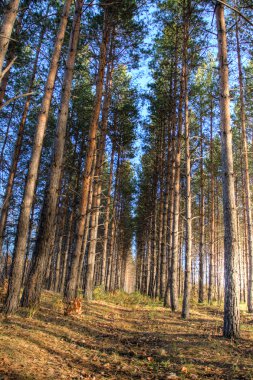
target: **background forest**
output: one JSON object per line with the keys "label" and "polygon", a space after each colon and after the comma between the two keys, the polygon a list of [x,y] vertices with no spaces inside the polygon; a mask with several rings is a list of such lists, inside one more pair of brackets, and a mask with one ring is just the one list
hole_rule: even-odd
{"label": "background forest", "polygon": [[13,316],[18,310],[37,310],[45,290],[60,294],[66,315],[82,313],[82,300],[92,301],[96,293],[111,294],[118,290],[147,296],[175,313],[179,311],[183,319],[189,319],[195,304],[221,306],[223,311],[223,337],[240,338],[240,309],[250,317],[253,310],[253,233],[252,216],[253,140],[253,49],[253,6],[251,0],[223,1],[177,0],[123,0],[73,1],[1,0],[0,5],[0,235],[0,279],[3,316]]}

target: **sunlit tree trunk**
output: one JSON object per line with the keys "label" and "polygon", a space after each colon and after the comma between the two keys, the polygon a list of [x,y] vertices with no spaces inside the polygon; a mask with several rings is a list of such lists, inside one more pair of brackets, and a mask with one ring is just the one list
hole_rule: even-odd
{"label": "sunlit tree trunk", "polygon": [[185,93],[185,86],[186,64],[187,58],[188,36],[188,30],[185,24],[184,29],[183,54],[181,77],[180,82],[180,96],[178,110],[178,121],[177,142],[177,146],[175,150],[175,170],[173,190],[174,194],[173,216],[172,239],[172,247],[171,270],[171,307],[172,311],[176,311],[178,308],[178,275],[179,243],[179,233],[180,211],[180,184],[181,162],[181,146],[183,119],[183,104]]}
{"label": "sunlit tree trunk", "polygon": [[16,310],[18,306],[24,263],[24,259],[27,241],[30,214],[35,190],[43,142],[47,124],[53,91],[63,42],[67,25],[68,17],[72,0],[66,0],[63,11],[55,43],[52,57],[41,108],[36,129],[33,147],[32,156],[30,162],[24,193],[20,214],[19,218],[12,265],[12,269],[9,284],[7,297],[5,307],[5,313],[10,314]]}
{"label": "sunlit tree trunk", "polygon": [[111,155],[110,170],[108,186],[107,193],[108,191],[106,202],[105,214],[104,229],[103,241],[102,256],[101,278],[101,285],[105,288],[106,268],[108,249],[108,235],[109,231],[110,215],[111,197],[111,193],[113,174],[114,153],[114,143],[113,145]]}
{"label": "sunlit tree trunk", "polygon": [[88,255],[88,262],[86,276],[86,282],[84,295],[87,300],[92,300],[93,280],[95,268],[95,260],[97,243],[97,239],[99,219],[100,212],[101,198],[101,191],[102,189],[101,178],[105,153],[105,148],[107,129],[109,109],[111,97],[112,68],[112,61],[113,43],[114,37],[112,32],[111,43],[109,57],[109,63],[106,77],[105,94],[104,101],[102,109],[102,124],[98,147],[97,160],[94,179],[93,201],[91,215],[90,240]]}
{"label": "sunlit tree trunk", "polygon": [[211,98],[211,105],[210,109],[211,115],[211,121],[210,119],[211,129],[210,133],[211,135],[210,150],[211,172],[211,192],[210,196],[211,196],[210,211],[211,221],[210,219],[211,224],[210,233],[210,245],[209,266],[208,299],[208,303],[212,303],[214,296],[214,270],[215,248],[215,187],[214,168],[213,145],[213,102]]}
{"label": "sunlit tree trunk", "polygon": [[60,189],[60,183],[62,171],[63,159],[66,131],[71,93],[71,88],[75,61],[79,37],[80,26],[80,22],[82,11],[83,0],[77,0],[76,5],[69,45],[62,91],[60,112],[58,118],[54,146],[52,161],[50,171],[50,177],[44,200],[36,242],[31,265],[31,269],[24,290],[22,298],[22,306],[28,307],[39,302],[43,281],[45,271],[48,260],[49,245],[51,240],[53,225],[55,222],[58,197]]}
{"label": "sunlit tree trunk", "polygon": [[186,206],[185,204],[186,211],[186,223],[185,242],[185,264],[184,287],[183,301],[182,314],[182,318],[189,318],[190,312],[190,305],[191,283],[191,276],[192,254],[192,206],[191,183],[191,164],[190,141],[190,127],[189,112],[188,89],[188,81],[187,74],[186,72],[185,83],[185,145],[186,167]]}
{"label": "sunlit tree trunk", "polygon": [[240,40],[239,29],[239,21],[237,17],[236,28],[237,54],[238,66],[239,79],[240,95],[240,116],[242,139],[242,147],[244,160],[243,165],[244,172],[245,196],[245,200],[247,220],[247,230],[248,244],[249,266],[248,289],[248,310],[251,314],[253,311],[253,241],[252,220],[251,197],[249,171],[248,148],[246,129],[245,103],[244,98],[243,75],[242,69],[241,54]]}
{"label": "sunlit tree trunk", "polygon": [[[17,139],[15,144],[13,156],[7,184],[0,216],[0,255],[1,257],[4,236],[10,203],[13,187],[17,169],[18,162],[20,157],[22,144],[23,140],[24,130],[30,105],[32,96],[30,94],[26,99],[24,109],[18,131]],[[32,91],[37,70],[38,62],[42,43],[45,32],[45,28],[43,28],[40,35],[33,68],[32,75],[30,80],[30,84],[28,90],[28,94]]]}
{"label": "sunlit tree trunk", "polygon": [[7,5],[6,8],[5,13],[0,31],[0,85],[1,83],[3,72],[3,67],[5,59],[6,54],[10,40],[13,29],[14,24],[17,16],[20,0],[10,0]]}
{"label": "sunlit tree trunk", "polygon": [[82,244],[85,227],[85,223],[88,201],[92,167],[96,145],[96,139],[102,96],[104,75],[106,64],[107,46],[109,41],[110,31],[109,12],[107,8],[105,9],[104,18],[102,42],[100,46],[100,54],[98,75],[97,80],[95,101],[90,125],[89,136],[89,142],[87,150],[85,165],[82,188],[81,199],[79,213],[79,219],[75,239],[75,245],[72,257],[69,277],[65,292],[65,299],[69,301],[77,296],[78,267],[82,250]]}
{"label": "sunlit tree trunk", "polygon": [[237,338],[240,334],[239,326],[240,320],[238,274],[238,253],[237,236],[236,213],[234,178],[233,163],[232,140],[232,132],[230,124],[230,101],[229,82],[228,67],[227,50],[226,27],[224,13],[224,6],[218,2],[216,5],[216,14],[218,41],[219,72],[220,74],[220,96],[221,128],[222,157],[223,179],[223,196],[224,234],[225,266],[225,289],[224,312],[224,322],[223,333],[226,338]]}

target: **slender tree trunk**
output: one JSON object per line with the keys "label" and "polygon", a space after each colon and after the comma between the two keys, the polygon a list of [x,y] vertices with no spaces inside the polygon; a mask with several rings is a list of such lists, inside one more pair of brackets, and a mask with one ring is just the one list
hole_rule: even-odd
{"label": "slender tree trunk", "polygon": [[63,257],[62,264],[62,268],[60,284],[60,292],[63,293],[64,291],[67,270],[68,258],[70,243],[71,239],[73,222],[74,210],[72,210],[70,214],[70,216],[68,220],[66,233],[67,233],[66,241],[64,249],[62,253],[62,259]]}
{"label": "slender tree trunk", "polygon": [[12,107],[7,127],[5,134],[5,136],[1,150],[0,159],[0,167],[1,173],[4,173],[4,164],[5,166],[4,154],[7,142],[9,139],[9,134],[11,125],[12,127],[13,120],[13,116],[16,104],[16,103],[15,99],[12,104]]}
{"label": "slender tree trunk", "polygon": [[51,239],[54,222],[55,224],[56,210],[60,186],[60,182],[62,171],[64,147],[65,143],[66,130],[69,108],[69,102],[71,95],[71,88],[75,61],[79,37],[80,27],[80,21],[82,12],[83,0],[78,0],[76,3],[75,13],[73,21],[69,44],[68,53],[63,83],[60,112],[58,118],[53,154],[50,172],[50,178],[44,200],[36,243],[33,255],[30,273],[27,280],[22,299],[22,306],[28,307],[39,302],[41,293],[44,275],[48,259],[49,246]]}
{"label": "slender tree trunk", "polygon": [[[182,318],[189,319],[190,311],[190,305],[191,283],[191,276],[192,254],[192,214],[191,207],[192,209],[191,180],[191,167],[190,144],[190,134],[189,117],[188,94],[188,80],[186,72],[185,83],[185,145],[186,167],[186,225],[185,248],[185,266],[184,287],[184,291],[182,313]],[[188,6],[190,6],[188,1]]]}
{"label": "slender tree trunk", "polygon": [[[2,82],[0,79],[0,107],[2,106],[6,91],[10,75],[11,69],[16,60],[17,56],[17,52],[20,42],[19,43],[20,37],[20,33],[22,29],[23,19],[25,14],[29,10],[32,0],[26,0],[22,2],[22,8],[20,14],[16,18],[14,31],[12,34],[11,38],[5,59],[6,63],[5,64],[5,68],[2,70],[6,72],[2,78]],[[50,4],[48,4],[46,13],[44,17],[47,17]],[[48,27],[45,22],[43,28]]]}
{"label": "slender tree trunk", "polygon": [[172,123],[171,139],[172,139],[171,145],[171,149],[168,153],[170,157],[169,156],[170,168],[170,185],[169,190],[170,194],[169,205],[168,228],[168,257],[167,262],[168,260],[167,271],[167,282],[164,300],[164,306],[169,307],[171,303],[170,301],[171,289],[171,274],[172,248],[173,234],[174,200],[174,190],[175,168],[175,163],[176,141],[175,143],[176,137],[176,118],[177,113],[176,106],[176,101],[175,101],[177,93],[178,79],[177,73],[178,53],[178,37],[176,40],[176,48],[174,70],[174,79],[172,103],[172,117],[171,115]]}
{"label": "slender tree trunk", "polygon": [[114,34],[113,32],[110,43],[109,62],[106,79],[106,84],[104,102],[102,112],[102,125],[97,157],[97,161],[95,171],[93,200],[91,220],[90,237],[90,242],[88,254],[88,263],[86,275],[86,282],[84,295],[87,300],[92,300],[93,284],[93,280],[95,268],[95,261],[97,242],[97,237],[99,220],[101,200],[101,191],[102,187],[101,180],[101,176],[103,165],[104,158],[107,129],[109,109],[111,98],[112,67],[112,58]]}
{"label": "slender tree trunk", "polygon": [[92,223],[94,223],[94,220],[90,220],[92,219],[93,208],[94,196],[95,196],[94,191],[94,177],[96,165],[97,158],[96,154],[93,162],[92,175],[92,179],[90,184],[89,197],[87,211],[86,215],[85,229],[83,241],[82,246],[82,253],[80,257],[79,268],[78,281],[78,285],[80,285],[81,281],[82,273],[84,272],[84,294],[86,294],[86,283],[88,273],[90,268],[89,265],[89,257],[86,257],[86,261],[85,270],[86,271],[83,271],[84,267],[84,260],[88,243],[88,239],[90,236],[90,240],[89,244],[91,244],[92,236],[91,231],[92,227]]}
{"label": "slender tree trunk", "polygon": [[198,302],[203,304],[204,300],[204,261],[203,257],[204,253],[204,241],[205,225],[204,223],[205,219],[205,209],[204,186],[204,174],[203,161],[204,163],[203,154],[203,122],[201,119],[201,145],[200,152],[201,156],[200,161],[200,230],[199,253],[199,281]]}
{"label": "slender tree trunk", "polygon": [[181,71],[180,87],[180,96],[178,110],[178,121],[177,142],[177,146],[175,150],[175,171],[173,191],[174,192],[173,219],[172,247],[171,270],[171,307],[172,311],[176,311],[178,308],[178,269],[179,247],[179,231],[180,209],[180,177],[181,169],[181,144],[183,120],[183,101],[185,94],[185,86],[186,64],[187,58],[188,36],[188,28],[185,23],[184,30],[183,54],[182,73]]}
{"label": "slender tree trunk", "polygon": [[248,289],[248,309],[249,313],[253,313],[253,240],[252,221],[251,198],[250,184],[249,173],[248,150],[246,127],[246,123],[245,108],[244,97],[243,76],[241,58],[240,38],[239,33],[238,19],[237,17],[236,28],[237,54],[238,66],[239,79],[240,95],[240,112],[242,140],[242,145],[244,161],[243,170],[244,168],[245,198],[247,221],[248,250],[249,256],[249,266]]}
{"label": "slender tree trunk", "polygon": [[105,215],[104,230],[103,240],[102,257],[101,279],[101,284],[104,288],[105,284],[106,272],[106,268],[108,245],[108,236],[110,219],[110,215],[111,195],[111,191],[113,175],[114,154],[114,145],[113,145],[111,154],[110,171],[108,186],[108,193],[106,203]]}
{"label": "slender tree trunk", "polygon": [[1,81],[3,72],[3,67],[6,54],[10,40],[14,24],[17,16],[19,5],[20,0],[10,0],[6,7],[7,8],[4,16],[2,25],[0,31],[0,83],[1,85]]}
{"label": "slender tree trunk", "polygon": [[[0,257],[1,255],[4,236],[8,214],[11,197],[19,159],[20,157],[22,144],[23,140],[24,130],[29,109],[31,101],[31,94],[26,99],[26,100],[22,117],[19,127],[17,138],[15,145],[12,161],[5,193],[3,201],[3,205],[1,210],[0,221]],[[38,62],[42,43],[45,32],[45,28],[43,28],[39,38],[39,42],[37,50],[32,74],[28,91],[29,94],[32,90],[37,70]]]}
{"label": "slender tree trunk", "polygon": [[75,242],[75,246],[71,262],[70,273],[65,292],[65,299],[69,301],[77,296],[78,266],[82,250],[82,244],[84,233],[86,216],[91,178],[92,165],[96,146],[96,140],[102,95],[104,75],[106,63],[106,57],[108,41],[109,41],[110,31],[109,12],[107,8],[105,9],[104,18],[103,33],[102,42],[100,48],[100,54],[98,76],[97,80],[95,101],[90,125],[89,136],[89,143],[87,151],[84,173],[80,206],[80,210],[79,211],[80,215],[77,227]]}
{"label": "slender tree trunk", "polygon": [[43,98],[42,105],[37,124],[32,155],[30,162],[25,188],[18,224],[16,242],[15,241],[14,255],[12,265],[12,270],[9,285],[7,298],[5,306],[5,313],[8,314],[14,313],[18,306],[20,290],[22,278],[22,273],[29,226],[29,219],[35,190],[42,148],[50,107],[60,56],[61,51],[67,25],[68,17],[72,0],[66,0],[63,11],[59,28],[57,35],[52,58]]}
{"label": "slender tree trunk", "polygon": [[212,303],[214,296],[214,269],[215,247],[215,188],[214,169],[213,146],[213,103],[211,98],[211,132],[210,130],[211,136],[210,152],[211,168],[211,205],[210,203],[211,211],[211,218],[210,241],[210,249],[209,272],[208,295],[208,303]]}
{"label": "slender tree trunk", "polygon": [[226,27],[224,13],[224,6],[218,2],[216,5],[216,13],[218,40],[218,51],[220,79],[220,99],[221,121],[222,164],[223,170],[223,210],[225,234],[224,239],[225,261],[225,290],[224,313],[224,322],[223,333],[226,338],[237,338],[240,334],[239,326],[240,320],[238,274],[238,254],[237,237],[236,214],[234,179],[232,143],[232,132],[230,124],[230,103],[229,82],[227,50]]}

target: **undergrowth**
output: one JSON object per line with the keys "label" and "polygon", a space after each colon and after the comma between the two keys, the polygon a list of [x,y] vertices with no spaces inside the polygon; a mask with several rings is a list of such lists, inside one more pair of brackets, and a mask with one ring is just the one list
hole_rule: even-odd
{"label": "undergrowth", "polygon": [[117,290],[113,292],[107,292],[101,287],[97,287],[94,291],[93,296],[94,294],[94,300],[99,301],[103,301],[108,303],[112,303],[116,305],[125,306],[134,306],[136,305],[152,307],[157,307],[162,306],[162,302],[161,301],[157,299],[153,299],[148,296],[142,294],[138,292],[136,292],[129,294],[125,292],[122,290]]}

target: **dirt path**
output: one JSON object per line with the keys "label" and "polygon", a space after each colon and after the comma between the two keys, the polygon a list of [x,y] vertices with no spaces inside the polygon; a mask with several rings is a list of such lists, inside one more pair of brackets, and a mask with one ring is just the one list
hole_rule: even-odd
{"label": "dirt path", "polygon": [[0,326],[0,379],[144,379],[225,379],[253,379],[253,325],[243,316],[242,339],[236,343],[224,340],[221,336],[221,313],[213,308],[199,307],[193,311],[191,321],[181,321],[180,314],[172,315],[169,310],[158,307],[147,307],[135,306],[123,307],[97,300],[85,306],[82,316],[64,317],[58,296],[46,292],[41,308],[33,318],[24,318],[21,314],[8,320],[2,320]]}

